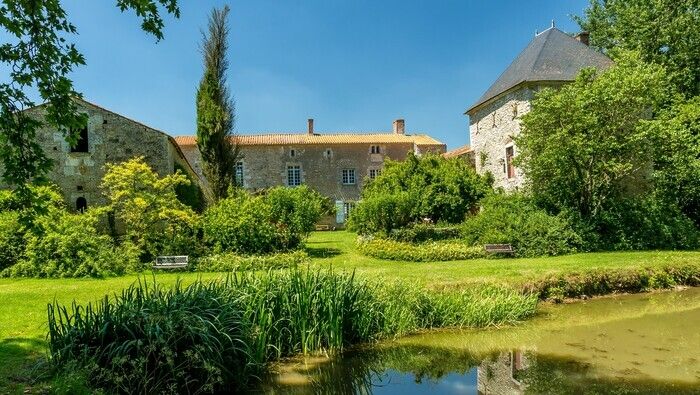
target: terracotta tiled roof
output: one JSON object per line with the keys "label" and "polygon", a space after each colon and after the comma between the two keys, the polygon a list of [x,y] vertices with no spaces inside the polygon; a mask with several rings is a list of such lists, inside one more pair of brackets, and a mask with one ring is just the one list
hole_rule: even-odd
{"label": "terracotta tiled roof", "polygon": [[[402,135],[389,132],[379,133],[350,133],[328,134],[317,133],[312,135],[305,133],[264,134],[248,135],[238,135],[236,138],[238,144],[243,146],[260,145],[296,145],[319,144],[369,144],[400,143],[416,144],[420,146],[427,145],[433,145],[438,146],[444,144],[439,141],[429,136],[420,134],[416,135]],[[181,146],[191,146],[196,145],[196,136],[175,136],[175,141]]]}
{"label": "terracotta tiled roof", "polygon": [[472,151],[470,145],[464,145],[464,146],[446,152],[442,155],[446,158],[457,157],[466,154]]}

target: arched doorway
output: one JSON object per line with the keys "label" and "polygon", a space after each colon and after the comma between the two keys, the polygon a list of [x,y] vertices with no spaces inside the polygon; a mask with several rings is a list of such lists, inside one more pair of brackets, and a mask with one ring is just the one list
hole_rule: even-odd
{"label": "arched doorway", "polygon": [[76,210],[81,213],[84,213],[87,209],[87,200],[83,197],[78,197],[76,201]]}

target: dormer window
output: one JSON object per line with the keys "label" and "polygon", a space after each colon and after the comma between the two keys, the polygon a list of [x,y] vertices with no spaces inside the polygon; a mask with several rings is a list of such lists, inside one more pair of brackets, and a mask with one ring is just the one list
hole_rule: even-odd
{"label": "dormer window", "polygon": [[372,154],[380,154],[381,152],[380,146],[376,145],[372,145],[370,148],[371,155]]}
{"label": "dormer window", "polygon": [[88,149],[89,146],[88,141],[88,129],[86,124],[85,126],[81,128],[77,132],[72,130],[72,134],[77,134],[78,138],[75,144],[71,148],[71,152],[76,153],[85,153],[89,152]]}

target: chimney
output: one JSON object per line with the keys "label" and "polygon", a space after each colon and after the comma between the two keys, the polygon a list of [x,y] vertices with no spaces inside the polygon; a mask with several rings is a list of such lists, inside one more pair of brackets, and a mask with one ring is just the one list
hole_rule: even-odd
{"label": "chimney", "polygon": [[588,46],[589,44],[589,32],[583,31],[579,33],[574,37],[577,41],[578,41]]}
{"label": "chimney", "polygon": [[308,135],[313,135],[314,133],[314,119],[310,118],[309,120],[308,118]]}
{"label": "chimney", "polygon": [[405,123],[404,119],[398,119],[393,122],[393,133],[402,135],[405,134]]}

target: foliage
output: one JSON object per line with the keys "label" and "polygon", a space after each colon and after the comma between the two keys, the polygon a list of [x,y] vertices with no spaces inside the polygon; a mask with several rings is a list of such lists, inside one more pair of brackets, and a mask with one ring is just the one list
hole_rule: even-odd
{"label": "foliage", "polygon": [[460,223],[478,202],[491,189],[486,177],[480,176],[464,161],[457,158],[447,159],[437,154],[429,154],[419,157],[410,153],[404,162],[387,162],[381,175],[367,184],[362,191],[362,199],[351,215],[350,222],[352,227],[362,233],[385,231],[406,226],[411,222],[420,222],[427,218],[434,222]]}
{"label": "foliage", "polygon": [[180,172],[186,176],[189,182],[188,184],[180,184],[175,187],[175,191],[178,198],[182,203],[188,206],[196,212],[201,213],[205,208],[205,197],[202,190],[196,180],[192,179],[184,167],[176,163],[174,168],[176,172]]}
{"label": "foliage", "polygon": [[696,50],[700,38],[700,11],[697,0],[591,0],[589,6],[582,17],[574,17],[583,30],[590,32],[591,45],[612,54],[617,50],[638,50],[645,62],[663,65],[669,72],[673,83],[689,97],[700,94],[700,51]]}
{"label": "foliage", "polygon": [[129,263],[115,252],[111,239],[107,236],[99,234],[96,228],[97,222],[97,216],[89,214],[71,214],[64,211],[58,211],[38,219],[44,232],[40,235],[29,233],[25,236],[26,244],[25,259],[3,271],[3,276],[21,277],[100,277],[108,275],[119,275],[125,272]]}
{"label": "foliage", "polygon": [[104,209],[113,212],[116,219],[123,223],[125,230],[125,242],[132,243],[140,252],[142,261],[149,261],[156,255],[180,255],[193,250],[195,232],[198,218],[192,210],[178,200],[175,189],[179,185],[187,185],[190,181],[180,172],[161,177],[151,169],[141,156],[119,164],[107,164],[101,187],[109,202],[108,207]]}
{"label": "foliage", "polygon": [[266,191],[264,195],[265,202],[270,205],[272,218],[277,227],[279,232],[287,233],[288,243],[292,248],[301,244],[302,238],[308,236],[309,233],[315,229],[315,225],[319,220],[323,214],[327,214],[330,210],[332,206],[329,199],[320,194],[314,190],[303,185],[294,188],[284,187],[275,187]]}
{"label": "foliage", "polygon": [[[69,76],[76,66],[85,65],[85,60],[68,38],[78,33],[75,26],[71,24],[59,1],[51,0],[4,0],[0,8],[0,27],[8,33],[10,42],[0,44],[0,61],[3,69],[8,70],[9,78],[0,82],[0,155],[2,159],[3,179],[6,183],[17,188],[21,199],[26,202],[31,196],[31,191],[26,188],[27,184],[43,177],[51,169],[51,162],[44,153],[36,138],[37,129],[44,123],[65,132],[67,141],[73,145],[77,140],[77,134],[69,132],[73,127],[75,131],[86,121],[85,116],[77,113],[77,108],[71,97],[80,95],[73,90],[73,84]],[[160,14],[160,5],[170,14],[179,17],[179,11],[176,0],[117,0],[117,7],[122,11],[133,9],[142,20],[142,29],[158,38],[162,38],[163,21]],[[44,103],[45,119],[41,120],[34,119],[23,110],[35,105],[28,90],[35,89]]]}
{"label": "foliage", "polygon": [[485,253],[483,247],[479,246],[472,246],[460,241],[455,241],[429,242],[417,244],[374,237],[359,237],[357,243],[357,248],[364,255],[380,259],[399,261],[420,262],[427,262],[461,260],[465,260],[485,257]]}
{"label": "foliage", "polygon": [[596,222],[592,224],[599,238],[598,245],[593,245],[591,249],[606,250],[636,250],[659,249],[695,249],[700,248],[700,231],[693,222],[687,217],[673,204],[652,195],[644,198],[626,199],[616,200],[612,206],[605,209]]}
{"label": "foliage", "polygon": [[679,103],[661,114],[657,119],[643,123],[642,127],[650,129],[649,133],[657,137],[654,179],[657,192],[662,198],[679,207],[683,213],[693,220],[697,226],[700,226],[700,174],[700,96],[689,101]]}
{"label": "foliage", "polygon": [[404,284],[389,285],[359,280],[353,274],[339,274],[328,271],[292,270],[263,274],[232,273],[226,280],[207,283],[200,281],[186,287],[179,283],[171,290],[141,282],[122,291],[121,295],[84,306],[74,305],[68,308],[55,302],[49,305],[49,344],[52,361],[58,369],[71,363],[87,370],[92,386],[127,393],[154,393],[165,392],[190,393],[240,390],[269,361],[301,353],[340,350],[346,346],[432,327],[478,327],[516,322],[534,313],[537,299],[506,288],[482,286],[459,292],[439,293]]}
{"label": "foliage", "polygon": [[351,212],[347,225],[349,229],[360,234],[366,234],[379,233],[388,234],[394,229],[398,229],[407,226],[411,223],[412,219],[411,213],[413,204],[408,192],[398,192],[396,193],[376,194],[375,196],[365,197],[361,200]]}
{"label": "foliage", "polygon": [[285,249],[284,242],[272,220],[272,209],[261,196],[252,196],[242,191],[235,195],[221,200],[207,209],[204,214],[202,224],[205,243],[213,248],[216,253],[231,252],[242,254],[266,254]]}
{"label": "foliage", "polygon": [[252,255],[246,256],[229,253],[207,256],[198,260],[196,267],[198,271],[205,272],[226,272],[250,270],[265,270],[276,269],[295,268],[300,265],[310,262],[310,256],[305,252],[297,249],[297,251],[267,255]]}
{"label": "foliage", "polygon": [[460,227],[456,226],[437,226],[430,224],[416,224],[407,228],[405,228],[392,230],[389,234],[389,238],[398,241],[414,243],[419,243],[429,241],[439,241],[443,240],[456,239],[460,237]]}
{"label": "foliage", "polygon": [[664,71],[660,66],[642,63],[634,53],[619,57],[615,66],[599,74],[593,69],[583,69],[573,83],[565,85],[558,90],[543,89],[532,103],[532,110],[522,117],[523,132],[515,139],[520,151],[516,161],[528,179],[530,189],[540,203],[553,210],[570,209],[580,213],[585,218],[595,218],[609,201],[618,197],[644,192],[652,162],[656,139],[650,133],[648,128],[639,128],[641,120],[649,118],[668,96],[668,86]]}
{"label": "foliage", "polygon": [[555,216],[551,215],[534,205],[531,200],[521,195],[494,195],[482,200],[482,209],[480,213],[469,218],[463,225],[463,237],[469,245],[500,244],[511,244],[515,251],[515,256],[522,257],[528,257],[566,254],[575,252],[581,247],[582,239],[574,230],[571,225],[563,215]]}
{"label": "foliage", "polygon": [[234,128],[235,116],[235,106],[226,85],[226,75],[228,67],[228,61],[226,55],[228,48],[227,38],[229,30],[227,19],[229,11],[228,5],[220,9],[213,9],[208,24],[208,34],[204,36],[202,44],[202,51],[204,59],[204,73],[197,92],[196,102],[197,116],[197,145],[202,158],[202,169],[215,199],[221,199],[227,196],[229,188],[236,185],[235,175],[236,164],[240,157],[239,148],[232,133]]}
{"label": "foliage", "polygon": [[25,231],[19,220],[19,216],[17,212],[9,211],[0,211],[0,271],[15,264],[23,258],[24,254],[24,243],[25,245],[24,235]]}
{"label": "foliage", "polygon": [[525,291],[537,293],[540,299],[547,300],[562,301],[568,298],[576,298],[617,293],[629,293],[642,292],[657,289],[665,289],[677,286],[700,286],[700,266],[691,264],[676,264],[659,267],[644,267],[628,269],[606,270],[597,270],[550,275],[524,285]]}

